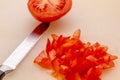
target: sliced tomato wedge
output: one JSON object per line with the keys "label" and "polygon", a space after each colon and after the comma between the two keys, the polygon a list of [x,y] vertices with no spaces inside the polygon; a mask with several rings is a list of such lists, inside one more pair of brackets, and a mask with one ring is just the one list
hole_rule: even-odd
{"label": "sliced tomato wedge", "polygon": [[34,17],[38,20],[44,22],[48,22],[53,21],[58,19],[64,15],[71,9],[72,5],[72,0],[29,0],[28,2],[28,6],[29,10]]}
{"label": "sliced tomato wedge", "polygon": [[[53,76],[57,78],[59,79],[57,80],[101,80],[100,77],[100,76],[105,69],[108,69],[115,66],[114,62],[113,62],[116,58],[117,60],[117,56],[112,55],[107,52],[108,48],[105,46],[104,46],[97,42],[95,44],[91,44],[90,42],[85,43],[80,40],[80,31],[78,28],[77,32],[76,30],[72,36],[70,36],[64,37],[63,35],[57,36],[59,35],[53,34],[52,35],[53,40],[52,41],[48,39],[46,47],[46,51],[40,53],[39,57],[38,55],[34,62],[39,65],[43,67],[43,68],[52,69],[53,71]],[[45,56],[42,55],[44,54]]]}

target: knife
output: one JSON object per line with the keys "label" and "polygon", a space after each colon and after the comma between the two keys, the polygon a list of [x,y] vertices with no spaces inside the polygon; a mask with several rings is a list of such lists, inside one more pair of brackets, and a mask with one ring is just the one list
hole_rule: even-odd
{"label": "knife", "polygon": [[5,75],[10,72],[14,70],[17,66],[23,59],[33,47],[37,42],[39,39],[42,33],[49,27],[50,23],[49,22],[47,23],[42,23],[35,28],[30,34],[30,35],[27,36],[23,41],[13,52],[2,64],[0,67],[0,80],[2,80]]}

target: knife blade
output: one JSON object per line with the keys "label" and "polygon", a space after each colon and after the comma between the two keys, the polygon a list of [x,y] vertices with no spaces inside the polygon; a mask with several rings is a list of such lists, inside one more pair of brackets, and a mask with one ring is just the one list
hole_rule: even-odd
{"label": "knife blade", "polygon": [[13,52],[2,64],[0,67],[0,80],[2,80],[5,75],[10,72],[14,70],[23,59],[29,52],[34,46],[38,41],[39,40],[42,33],[49,27],[50,23],[49,22],[47,23],[42,23],[35,28],[23,41]]}

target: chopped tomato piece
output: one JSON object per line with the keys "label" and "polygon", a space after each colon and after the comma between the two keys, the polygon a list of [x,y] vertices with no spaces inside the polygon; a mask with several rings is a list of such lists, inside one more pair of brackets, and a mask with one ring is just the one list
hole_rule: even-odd
{"label": "chopped tomato piece", "polygon": [[50,60],[47,56],[46,52],[44,51],[42,51],[36,58],[34,61],[34,63],[36,63],[40,65],[42,65],[40,66],[48,69],[51,69],[51,64]]}
{"label": "chopped tomato piece", "polygon": [[109,47],[104,46],[97,42],[95,44],[91,44],[90,42],[85,43],[80,40],[80,30],[76,30],[78,31],[74,32],[72,36],[65,37],[62,35],[59,36],[55,34],[52,34],[52,36],[53,40],[51,41],[48,39],[46,47],[46,51],[42,51],[36,58],[34,62],[39,65],[43,67],[44,68],[51,69],[53,70],[53,74],[51,74],[59,80],[101,80],[100,77],[101,73],[102,75],[103,70],[108,69],[115,66],[113,60],[117,59],[117,56],[112,55],[107,52],[108,48]]}

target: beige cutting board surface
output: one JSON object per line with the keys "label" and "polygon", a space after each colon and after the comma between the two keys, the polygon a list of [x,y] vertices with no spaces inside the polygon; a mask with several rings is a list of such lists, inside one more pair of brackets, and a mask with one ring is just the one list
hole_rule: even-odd
{"label": "beige cutting board surface", "polygon": [[[45,48],[46,40],[52,33],[61,34],[66,35],[64,36],[71,35],[77,29],[81,29],[81,39],[86,42],[89,41],[93,43],[97,42],[97,41],[104,45],[107,45],[109,48],[109,53],[116,55],[120,58],[120,0],[73,0],[73,5],[71,11],[66,15],[60,19],[56,21],[52,22],[49,28],[43,35],[37,44],[29,53],[26,57],[16,69],[16,70],[9,74],[3,79],[6,80],[53,80],[53,79],[46,70],[40,68],[33,63],[34,58],[39,54],[39,52]],[[23,40],[40,22],[39,22],[32,17],[27,8],[27,0],[0,0],[0,64],[1,64]],[[120,75],[120,59],[115,60],[116,67],[113,68],[104,72],[102,76],[102,80],[120,80],[119,73]]]}

